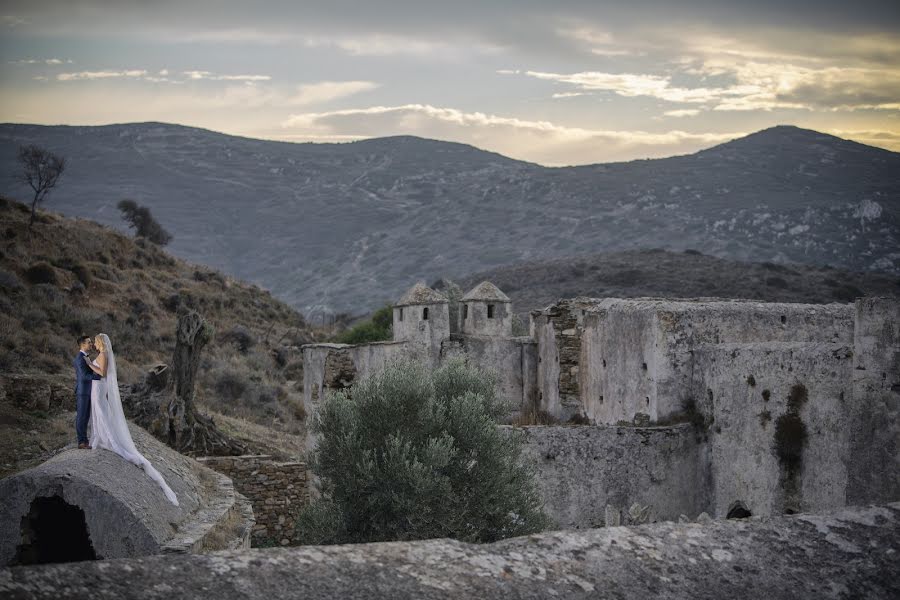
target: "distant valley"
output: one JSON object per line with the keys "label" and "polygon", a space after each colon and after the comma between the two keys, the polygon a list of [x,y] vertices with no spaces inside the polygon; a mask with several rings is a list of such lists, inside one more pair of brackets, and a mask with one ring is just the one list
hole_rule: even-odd
{"label": "distant valley", "polygon": [[688,249],[731,260],[827,266],[900,275],[900,154],[793,127],[775,127],[688,156],[553,169],[518,161],[466,145],[409,137],[381,138],[342,144],[294,144],[235,137],[177,125],[147,123],[92,127],[0,125],[0,169],[9,176],[2,192],[26,201],[27,189],[12,182],[19,144],[36,143],[69,158],[69,168],[46,208],[124,228],[115,204],[125,197],[146,205],[173,236],[171,252],[260,284],[307,315],[335,312],[363,313],[395,298],[415,280],[462,279],[490,269],[575,256],[651,248]]}

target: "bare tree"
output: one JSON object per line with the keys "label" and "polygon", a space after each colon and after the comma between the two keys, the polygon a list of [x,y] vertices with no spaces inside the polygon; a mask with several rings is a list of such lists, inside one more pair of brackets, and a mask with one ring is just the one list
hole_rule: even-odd
{"label": "bare tree", "polygon": [[66,166],[66,159],[36,145],[19,146],[18,153],[18,159],[22,166],[22,170],[19,179],[33,189],[34,195],[32,201],[29,228],[33,225],[35,219],[37,206],[43,201],[46,196],[56,185]]}

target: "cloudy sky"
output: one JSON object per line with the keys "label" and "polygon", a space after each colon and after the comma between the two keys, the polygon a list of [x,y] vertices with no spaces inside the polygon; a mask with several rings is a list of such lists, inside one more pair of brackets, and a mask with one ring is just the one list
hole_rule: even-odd
{"label": "cloudy sky", "polygon": [[751,2],[696,0],[631,0],[627,2],[550,0],[376,0],[282,1],[210,0],[4,0],[1,5],[0,121],[49,124],[99,124],[162,120],[235,134],[288,141],[346,141],[368,137],[407,134],[462,142],[546,165],[580,164],[685,153],[776,124],[793,124],[900,151],[900,2],[758,0]]}

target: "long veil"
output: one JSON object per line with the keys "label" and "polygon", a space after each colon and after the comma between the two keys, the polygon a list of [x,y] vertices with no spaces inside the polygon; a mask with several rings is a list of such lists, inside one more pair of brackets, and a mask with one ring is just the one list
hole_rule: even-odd
{"label": "long veil", "polygon": [[179,503],[176,496],[157,469],[139,452],[135,446],[126,422],[119,392],[115,357],[110,339],[105,333],[99,335],[104,345],[108,361],[106,380],[107,399],[110,410],[111,421],[109,424],[110,432],[118,447],[114,450],[127,460],[142,467],[148,476],[160,485],[169,501],[177,507]]}

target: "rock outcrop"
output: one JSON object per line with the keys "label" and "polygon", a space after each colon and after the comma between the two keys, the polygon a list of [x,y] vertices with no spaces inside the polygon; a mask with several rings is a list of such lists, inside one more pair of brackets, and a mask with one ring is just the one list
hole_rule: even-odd
{"label": "rock outcrop", "polygon": [[63,600],[71,598],[117,599],[128,589],[146,599],[197,598],[420,598],[683,598],[776,599],[825,598],[897,598],[900,594],[900,502],[880,507],[853,507],[829,514],[717,521],[706,524],[666,523],[632,527],[610,527],[586,531],[561,531],[513,539],[482,546],[442,540],[224,552],[177,557],[159,556],[137,559],[0,569],[0,593],[6,597]]}
{"label": "rock outcrop", "polygon": [[199,552],[249,546],[249,533],[253,523],[252,510],[247,500],[234,491],[231,480],[166,447],[137,426],[130,425],[131,434],[138,449],[160,472],[179,499],[179,507],[169,503],[160,487],[140,468],[107,450],[67,450],[38,466],[0,480],[0,564],[28,564],[101,558],[123,558],[162,553]]}

